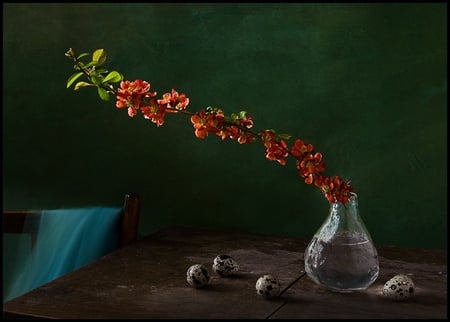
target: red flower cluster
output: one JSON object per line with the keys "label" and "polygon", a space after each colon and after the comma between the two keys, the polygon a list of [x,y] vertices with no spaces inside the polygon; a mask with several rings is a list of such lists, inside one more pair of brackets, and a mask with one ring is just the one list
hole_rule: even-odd
{"label": "red flower cluster", "polygon": [[227,117],[222,110],[218,108],[209,107],[193,114],[185,110],[189,103],[189,99],[184,93],[180,94],[173,88],[170,93],[164,93],[161,99],[156,99],[156,92],[150,92],[150,83],[140,80],[134,81],[122,81],[116,95],[116,107],[121,108],[127,108],[129,117],[134,117],[140,109],[145,118],[160,126],[164,124],[166,113],[179,113],[188,114],[195,130],[196,137],[204,139],[210,132],[224,140],[228,138],[237,140],[240,144],[256,142],[259,138],[266,149],[266,158],[271,161],[276,161],[282,165],[286,165],[286,159],[290,154],[296,161],[296,166],[300,177],[308,184],[314,183],[322,192],[329,202],[340,202],[345,203],[350,199],[353,188],[350,183],[337,176],[330,178],[324,174],[325,164],[322,159],[322,154],[318,152],[313,153],[313,145],[304,143],[301,139],[296,139],[290,150],[285,140],[290,138],[286,135],[279,135],[273,130],[264,130],[258,133],[252,132],[253,122],[252,117],[244,111]]}
{"label": "red flower cluster", "polygon": [[266,157],[268,160],[275,161],[282,165],[286,164],[285,158],[289,156],[287,145],[283,139],[278,139],[274,130],[265,130],[260,133],[260,137],[262,142],[266,149]]}
{"label": "red flower cluster", "polygon": [[128,114],[130,117],[134,117],[140,109],[146,119],[150,119],[154,123],[156,123],[158,127],[164,124],[164,119],[167,112],[171,113],[181,111],[185,109],[189,103],[189,98],[184,94],[179,95],[178,92],[172,89],[171,93],[165,93],[162,99],[155,99],[157,92],[149,92],[150,88],[150,83],[138,79],[132,82],[130,81],[122,81],[116,95],[116,107],[121,108],[128,108]]}
{"label": "red flower cluster", "polygon": [[323,174],[325,170],[325,164],[322,160],[322,154],[318,152],[313,154],[313,145],[309,144],[305,144],[302,140],[297,139],[294,144],[291,150],[291,154],[296,160],[297,169],[299,170],[299,175],[305,179],[305,183],[310,184],[314,183],[324,194],[330,202],[340,201],[344,203],[348,201],[351,195],[352,189],[349,183],[336,176],[331,179]]}
{"label": "red flower cluster", "polygon": [[221,109],[209,107],[205,110],[202,110],[196,113],[191,116],[191,121],[195,129],[195,135],[199,138],[205,138],[209,133],[213,133],[224,141],[226,138],[235,139],[241,144],[255,141],[256,137],[250,130],[253,126],[253,120],[246,112],[242,112],[238,115],[233,114],[231,117],[226,117]]}

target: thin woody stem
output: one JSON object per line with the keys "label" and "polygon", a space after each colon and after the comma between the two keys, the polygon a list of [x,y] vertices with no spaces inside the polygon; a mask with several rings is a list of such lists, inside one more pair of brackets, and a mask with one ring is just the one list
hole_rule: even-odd
{"label": "thin woody stem", "polygon": [[[171,98],[168,92],[162,100],[157,100],[158,107],[162,114],[155,117],[144,114],[159,126],[163,124],[165,112],[172,113],[180,113],[191,117],[195,115],[200,119],[199,124],[202,131],[200,135],[196,132],[197,136],[203,138],[210,133],[214,133],[223,139],[227,138],[238,139],[238,143],[252,143],[258,140],[262,142],[266,149],[266,158],[272,161],[278,161],[281,165],[286,165],[286,158],[290,156],[296,160],[296,165],[300,175],[307,184],[313,184],[319,188],[329,201],[342,201],[344,205],[353,189],[349,181],[343,181],[340,176],[329,177],[324,174],[325,167],[320,153],[312,154],[312,145],[296,141],[290,150],[285,140],[290,139],[290,135],[280,134],[273,130],[267,130],[256,132],[247,126],[253,127],[253,121],[247,117],[246,112],[240,112],[239,115],[225,116],[222,110],[209,107],[205,110],[192,112],[185,109],[187,105],[185,94],[178,101],[178,97]],[[146,81],[148,88],[143,93],[141,87],[137,91],[131,86],[131,92],[122,93],[119,88],[115,89],[111,82],[103,82],[103,74],[106,70],[96,71],[94,62],[89,63],[93,66],[85,66],[77,57],[71,47],[65,56],[72,58],[75,63],[75,69],[83,73],[92,83],[83,86],[96,86],[104,90],[109,94],[125,96],[116,99],[122,99],[120,107],[125,107],[124,98],[128,97],[131,100],[126,102],[126,106],[132,102],[137,106],[131,106],[134,114],[129,116],[134,116],[138,109],[145,113],[142,107],[147,103],[155,107],[154,97],[157,94],[146,93],[151,86]],[[171,106],[173,99],[176,103],[178,108]],[[166,100],[168,95],[170,103],[165,105]],[[102,93],[98,92],[103,100]],[[134,103],[135,98],[139,103]],[[211,125],[207,124],[211,121]]]}

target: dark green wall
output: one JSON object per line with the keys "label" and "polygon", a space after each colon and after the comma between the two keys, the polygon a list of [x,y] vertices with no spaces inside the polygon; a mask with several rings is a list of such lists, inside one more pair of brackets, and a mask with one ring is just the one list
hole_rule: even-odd
{"label": "dark green wall", "polygon": [[358,193],[361,214],[376,243],[415,247],[447,248],[447,4],[441,4],[185,4],[10,4],[3,5],[3,208],[45,208],[74,206],[98,203],[120,204],[124,192],[138,192],[144,197],[140,230],[143,235],[168,224],[181,224],[229,227],[264,233],[312,236],[328,214],[328,204],[318,189],[301,182],[292,158],[285,167],[266,160],[262,145],[242,145],[210,136],[205,141],[195,138],[190,120],[182,115],[169,115],[161,128],[140,117],[132,119],[112,102],[101,102],[94,89],[83,89],[77,92],[65,88],[66,79],[72,72],[72,63],[63,55],[70,46],[79,52],[105,48],[109,56],[108,68],[122,71],[127,79],[145,78],[160,95],[173,87],[191,97],[189,108],[194,111],[210,105],[221,107],[228,113],[246,110],[253,116],[256,130],[272,128],[312,143],[324,156],[328,174],[349,178]]}

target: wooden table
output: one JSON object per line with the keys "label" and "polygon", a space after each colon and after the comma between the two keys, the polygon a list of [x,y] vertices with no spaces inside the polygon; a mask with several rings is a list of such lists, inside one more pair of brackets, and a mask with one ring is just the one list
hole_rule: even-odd
{"label": "wooden table", "polygon": [[[198,318],[256,319],[275,318],[303,319],[310,318],[447,318],[447,255],[445,250],[418,250],[379,246],[380,274],[376,282],[364,292],[338,293],[327,291],[313,283],[304,273],[303,254],[308,240],[299,238],[258,235],[198,228],[169,227],[114,252],[92,263],[4,304],[2,317],[54,318],[157,319]],[[406,302],[394,302],[382,296],[381,291],[384,283],[390,278],[399,273],[410,275],[415,283],[417,292]],[[255,285],[257,278],[265,274],[270,274],[278,278],[282,285],[282,295],[269,301],[256,294]],[[203,289],[194,289],[186,282],[186,272],[189,266],[196,263],[203,264],[208,268],[211,278],[209,285]],[[214,273],[211,268],[214,257],[220,254],[231,255],[240,265],[240,270],[235,276],[221,277]]]}

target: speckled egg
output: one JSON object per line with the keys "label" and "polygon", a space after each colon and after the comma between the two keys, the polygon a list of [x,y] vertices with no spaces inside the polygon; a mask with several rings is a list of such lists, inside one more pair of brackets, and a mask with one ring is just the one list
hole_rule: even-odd
{"label": "speckled egg", "polygon": [[233,274],[239,270],[239,266],[237,262],[231,257],[227,255],[218,255],[214,260],[212,267],[213,269],[218,275],[223,276],[228,276]]}
{"label": "speckled egg", "polygon": [[400,274],[393,277],[386,282],[383,287],[383,295],[395,301],[403,301],[407,299],[413,295],[415,287],[413,282],[411,278],[402,274]]}
{"label": "speckled egg", "polygon": [[187,271],[187,281],[188,283],[196,288],[201,288],[208,284],[209,282],[209,275],[208,271],[203,265],[199,264],[195,264],[191,266],[190,266],[188,270]]}
{"label": "speckled egg", "polygon": [[280,293],[280,289],[281,287],[279,281],[271,275],[264,275],[257,280],[256,284],[256,288],[257,294],[262,296],[266,298],[272,298],[278,296]]}

